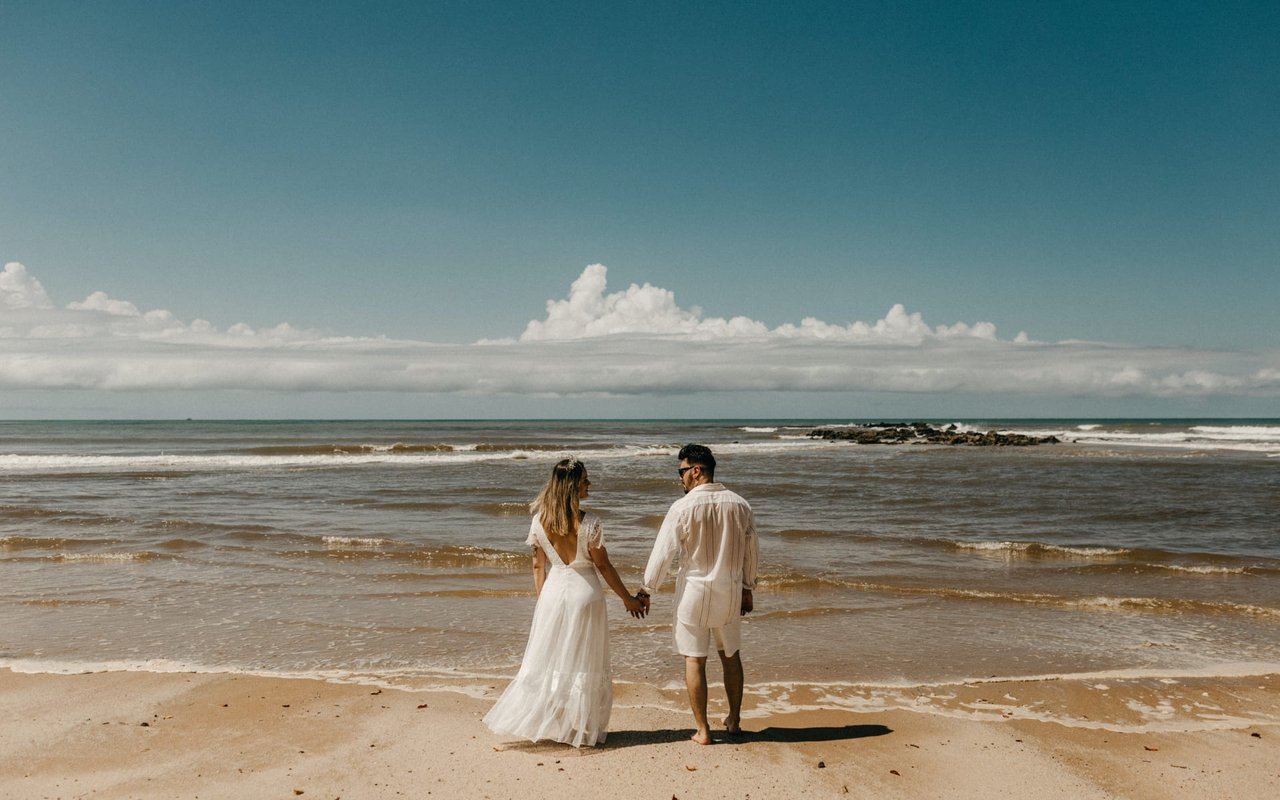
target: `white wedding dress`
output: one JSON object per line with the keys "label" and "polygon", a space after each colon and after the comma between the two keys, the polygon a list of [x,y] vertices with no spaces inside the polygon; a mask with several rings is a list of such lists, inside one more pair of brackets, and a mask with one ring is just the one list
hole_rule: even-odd
{"label": "white wedding dress", "polygon": [[543,548],[549,568],[535,607],[528,641],[519,672],[483,720],[493,732],[537,741],[552,740],[577,747],[605,742],[612,701],[607,609],[599,573],[589,558],[586,548],[604,543],[599,519],[588,513],[579,527],[577,551],[572,562],[566,565],[552,545],[536,516],[526,543]]}

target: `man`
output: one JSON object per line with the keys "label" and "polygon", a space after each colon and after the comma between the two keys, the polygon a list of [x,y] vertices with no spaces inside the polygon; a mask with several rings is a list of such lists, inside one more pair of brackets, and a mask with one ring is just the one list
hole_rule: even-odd
{"label": "man", "polygon": [[686,495],[671,506],[659,531],[638,596],[648,609],[651,592],[661,585],[676,554],[680,556],[675,599],[674,635],[677,652],[685,657],[685,679],[696,728],[691,740],[704,745],[712,743],[707,717],[706,659],[713,638],[723,667],[729,711],[724,723],[729,734],[739,734],[744,678],[740,655],[741,617],[753,610],[753,592],[757,575],[758,547],[753,513],[747,501],[715,481],[716,459],[707,447],[692,443],[680,449],[678,474]]}

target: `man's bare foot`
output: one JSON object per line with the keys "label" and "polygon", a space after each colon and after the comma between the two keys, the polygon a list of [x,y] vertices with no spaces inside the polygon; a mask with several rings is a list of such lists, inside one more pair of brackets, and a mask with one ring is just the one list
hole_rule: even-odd
{"label": "man's bare foot", "polygon": [[700,745],[710,745],[713,743],[709,731],[695,731],[693,735],[689,738],[694,742]]}
{"label": "man's bare foot", "polygon": [[726,717],[723,722],[727,733],[731,735],[738,735],[742,733],[740,721],[740,718]]}

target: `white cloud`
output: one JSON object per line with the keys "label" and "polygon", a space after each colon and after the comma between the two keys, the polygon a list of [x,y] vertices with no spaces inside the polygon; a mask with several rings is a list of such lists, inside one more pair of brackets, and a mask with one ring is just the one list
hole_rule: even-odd
{"label": "white cloud", "polygon": [[587,267],[571,286],[568,299],[547,301],[547,318],[529,322],[520,338],[522,342],[577,339],[630,334],[710,339],[760,338],[813,339],[853,342],[885,342],[916,344],[932,339],[976,338],[992,340],[996,339],[996,327],[988,322],[931,327],[925,323],[920,313],[908,313],[902,304],[895,304],[883,318],[871,324],[863,322],[835,325],[813,318],[805,318],[799,325],[787,324],[771,329],[763,323],[744,316],[703,318],[701,308],[683,309],[676,303],[674,293],[647,283],[642,286],[632,284],[624,291],[606,294],[607,268],[600,263]]}
{"label": "white cloud", "polygon": [[28,274],[23,264],[16,262],[8,262],[0,276],[0,308],[14,309],[31,308],[43,309],[52,307],[52,303],[40,282]]}
{"label": "white cloud", "polygon": [[696,307],[687,311],[676,304],[673,292],[646,284],[639,286],[632,284],[626,291],[605,295],[607,267],[598,263],[587,267],[571,286],[568,299],[548,301],[546,320],[529,322],[520,341],[563,340],[629,334],[673,335],[706,337],[763,335],[768,331],[764,326],[743,317],[732,319],[701,319],[701,310]]}
{"label": "white cloud", "polygon": [[[324,341],[326,337],[316,332],[294,328],[285,322],[259,331],[244,323],[236,323],[222,332],[207,320],[197,319],[188,324],[181,321],[171,312],[163,309],[141,310],[130,301],[113,298],[103,291],[94,291],[83,300],[68,303],[64,309],[55,308],[37,279],[29,275],[22,264],[11,262],[0,276],[0,294],[4,299],[0,321],[0,341],[26,340],[30,342],[45,340],[77,340],[74,346],[80,352],[90,352],[110,341],[115,347],[130,342],[138,343],[134,349],[141,353],[143,341],[164,341],[174,346],[193,345],[233,348],[272,347],[288,343]],[[67,343],[56,345],[59,359],[66,357]]]}
{"label": "white cloud", "polygon": [[73,310],[101,311],[111,315],[133,317],[142,316],[134,304],[130,302],[111,299],[105,292],[97,291],[89,295],[85,301],[69,303],[67,308]]}
{"label": "white cloud", "polygon": [[548,302],[546,319],[531,321],[520,338],[461,345],[334,336],[281,324],[259,329],[240,323],[223,330],[200,318],[187,324],[165,310],[144,310],[99,291],[65,308],[55,308],[38,282],[19,265],[10,264],[0,280],[0,389],[77,389],[115,391],[248,390],[291,392],[395,392],[577,396],[725,392],[887,392],[1049,395],[1083,397],[1280,397],[1280,354],[1141,347],[1076,341],[1044,344],[1021,333],[1012,341],[999,339],[991,322],[933,325],[897,304],[880,321],[833,324],[812,318],[772,328],[746,317],[704,317],[700,309],[679,307],[672,292],[647,284],[608,294],[603,265],[589,266],[572,285],[567,298]]}

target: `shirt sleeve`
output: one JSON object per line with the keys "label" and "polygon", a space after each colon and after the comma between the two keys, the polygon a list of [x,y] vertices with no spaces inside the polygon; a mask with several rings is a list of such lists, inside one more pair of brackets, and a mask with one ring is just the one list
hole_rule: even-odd
{"label": "shirt sleeve", "polygon": [[536,517],[531,522],[530,529],[525,544],[528,546],[539,546],[536,533],[537,522]]}
{"label": "shirt sleeve", "polygon": [[754,591],[757,579],[759,554],[758,553],[758,539],[753,512],[749,510],[747,518],[748,522],[746,533],[745,549],[743,565],[743,590]]}
{"label": "shirt sleeve", "polygon": [[642,590],[651,593],[659,587],[664,580],[673,560],[679,551],[679,513],[673,508],[668,513],[659,531],[645,571]]}

